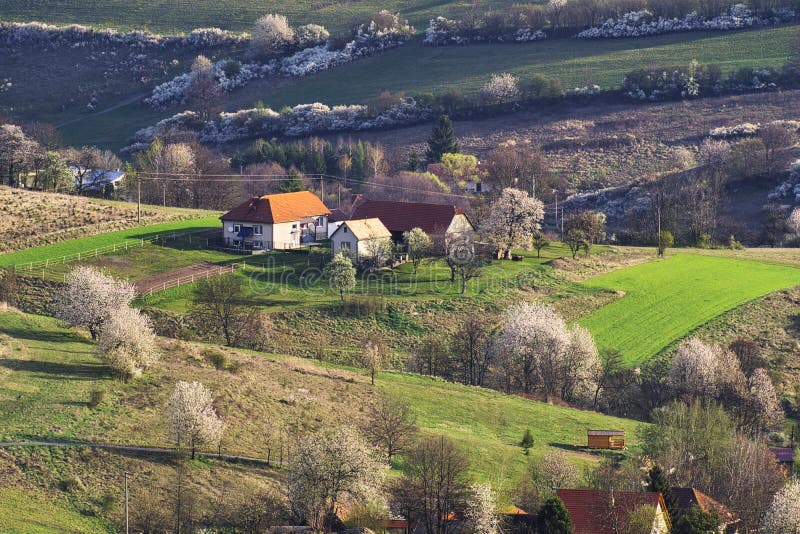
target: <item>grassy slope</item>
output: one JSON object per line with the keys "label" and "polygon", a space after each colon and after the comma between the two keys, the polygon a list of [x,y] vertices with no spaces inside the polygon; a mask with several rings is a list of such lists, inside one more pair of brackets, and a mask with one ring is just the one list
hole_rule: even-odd
{"label": "grassy slope", "polygon": [[7,488],[0,488],[0,530],[5,534],[46,534],[56,532],[85,533],[115,532],[109,525],[101,519],[83,516],[78,512],[55,503],[48,499],[38,498],[30,494],[19,490]]}
{"label": "grassy slope", "polygon": [[665,260],[632,267],[596,277],[585,282],[585,286],[625,291],[625,296],[582,318],[579,322],[593,333],[599,346],[619,349],[629,363],[638,363],[654,355],[668,345],[721,314],[743,303],[771,292],[800,284],[800,270],[785,266],[707,256],[679,254]]}
{"label": "grassy slope", "polygon": [[[0,18],[6,20],[40,20],[52,23],[73,22],[113,27],[138,28],[144,27],[163,32],[187,31],[197,27],[215,26],[235,30],[250,30],[255,19],[266,13],[280,13],[286,15],[292,24],[314,23],[322,24],[331,29],[349,29],[354,21],[381,9],[399,11],[417,25],[427,25],[428,19],[469,3],[462,0],[436,0],[432,2],[420,0],[366,0],[359,2],[319,2],[315,0],[295,0],[288,2],[277,0],[228,0],[221,2],[210,0],[173,0],[169,2],[155,2],[151,0],[6,0],[0,7]],[[491,0],[482,4],[488,7],[510,5],[508,0]]]}
{"label": "grassy slope", "polygon": [[[225,349],[229,359],[242,363],[239,372],[216,371],[203,359],[203,351],[216,350],[185,343],[163,342],[164,363],[142,380],[125,384],[112,381],[94,355],[92,343],[70,330],[59,327],[53,319],[0,311],[0,355],[0,439],[59,438],[168,445],[160,407],[165,403],[174,382],[188,377],[201,381],[214,391],[219,408],[227,415],[229,430],[222,449],[257,455],[264,454],[263,425],[280,418],[304,431],[328,425],[357,422],[376,394],[365,375],[342,369],[322,368],[307,360],[247,354]],[[477,388],[470,388],[410,375],[387,373],[379,374],[376,387],[407,399],[415,409],[423,432],[444,433],[466,445],[479,478],[492,478],[503,470],[501,482],[513,479],[528,461],[516,444],[528,427],[537,439],[532,453],[540,455],[553,446],[571,449],[584,444],[586,427],[621,427],[629,431],[634,446],[636,422],[535,402]],[[99,409],[91,410],[86,405],[91,390],[106,389],[108,399]],[[580,464],[598,457],[569,451]]]}
{"label": "grassy slope", "polygon": [[[744,66],[772,67],[782,64],[788,56],[790,37],[797,27],[780,27],[760,30],[728,33],[691,33],[664,35],[649,38],[590,41],[571,39],[562,39],[523,44],[491,44],[432,48],[422,46],[418,40],[396,50],[334,69],[314,76],[292,81],[275,91],[265,90],[259,95],[257,82],[241,92],[272,107],[318,101],[331,104],[360,102],[385,90],[413,92],[456,90],[473,94],[486,82],[492,73],[509,72],[524,77],[539,73],[560,79],[566,88],[596,84],[606,87],[617,87],[626,73],[638,68],[687,64],[692,60],[719,63],[726,72]],[[244,97],[235,94],[231,97],[237,103],[243,103]]]}
{"label": "grassy slope", "polygon": [[[7,267],[12,265],[46,260],[56,260],[66,255],[93,251],[93,249],[127,242],[132,245],[144,239],[148,239],[160,234],[176,232],[199,231],[219,227],[218,215],[152,225],[132,228],[125,230],[113,232],[41,246],[8,254],[0,255],[0,267]],[[206,214],[210,212],[200,212]]]}
{"label": "grassy slope", "polygon": [[[384,90],[412,92],[455,90],[475,94],[494,72],[510,72],[524,77],[539,73],[559,78],[566,88],[595,84],[610,87],[617,87],[626,73],[637,68],[686,64],[693,60],[719,63],[726,71],[745,66],[771,67],[783,64],[788,56],[791,36],[796,26],[728,33],[694,33],[666,35],[647,38],[594,41],[562,39],[525,44],[490,44],[433,48],[423,47],[419,39],[397,49],[298,80],[257,81],[229,95],[228,109],[250,108],[258,100],[276,109],[282,106],[319,101],[328,104],[356,103],[375,96]],[[124,145],[135,130],[151,124],[170,113],[159,114],[142,109],[141,104],[133,103],[102,115],[90,115],[60,129],[66,141],[73,144],[96,144],[117,148]]]}

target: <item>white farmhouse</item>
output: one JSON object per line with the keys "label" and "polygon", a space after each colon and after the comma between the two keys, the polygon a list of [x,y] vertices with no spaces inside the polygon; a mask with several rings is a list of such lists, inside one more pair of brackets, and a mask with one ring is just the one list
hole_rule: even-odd
{"label": "white farmhouse", "polygon": [[327,238],[328,217],[331,212],[316,195],[308,191],[295,192],[252,197],[222,216],[223,230],[223,241],[226,246],[248,250],[278,250],[296,248],[304,244],[311,243]]}

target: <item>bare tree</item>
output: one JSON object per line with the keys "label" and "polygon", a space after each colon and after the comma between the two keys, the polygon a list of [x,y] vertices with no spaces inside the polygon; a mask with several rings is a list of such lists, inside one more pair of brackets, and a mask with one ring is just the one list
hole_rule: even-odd
{"label": "bare tree", "polygon": [[349,428],[340,428],[331,431],[308,435],[298,442],[288,476],[288,492],[290,507],[299,520],[304,520],[317,531],[324,531],[331,527],[340,504],[346,502],[366,504],[378,500],[385,470],[376,453],[355,431]]}
{"label": "bare tree", "polygon": [[512,188],[527,190],[529,185],[532,189],[531,193],[548,190],[550,177],[546,160],[539,146],[530,147],[526,146],[507,145],[496,148],[490,152],[483,163],[483,168],[487,174],[485,180],[497,190]]}
{"label": "bare tree", "polygon": [[385,350],[381,343],[369,339],[365,344],[359,358],[362,366],[370,372],[371,380],[371,384],[374,385],[376,372],[382,369],[386,359]]}
{"label": "bare tree", "polygon": [[253,328],[269,328],[269,321],[256,310],[248,309],[244,302],[244,294],[241,281],[237,276],[231,274],[211,278],[198,282],[194,290],[191,312],[195,317],[199,318],[208,329],[222,335],[226,345],[231,346],[248,345],[255,350],[262,350],[257,347],[264,345],[271,331],[257,332],[252,332]]}
{"label": "bare tree", "polygon": [[135,291],[132,285],[126,282],[117,281],[112,277],[104,274],[92,267],[80,266],[72,270],[67,279],[67,284],[56,296],[54,303],[55,316],[71,325],[87,328],[93,339],[97,339],[100,329],[115,311],[126,308],[135,296]]}
{"label": "bare tree", "polygon": [[482,386],[488,371],[492,355],[486,323],[486,318],[476,315],[470,315],[462,323],[456,332],[452,335],[451,350],[460,368],[461,381],[466,385],[473,385]]}
{"label": "bare tree", "polygon": [[769,123],[761,126],[758,132],[758,137],[763,142],[765,159],[765,168],[773,173],[777,169],[779,161],[778,155],[781,151],[795,144],[797,138],[796,134],[787,127],[779,123]]}
{"label": "bare tree", "polygon": [[488,216],[481,226],[481,232],[496,246],[502,251],[504,257],[508,258],[512,247],[519,246],[528,246],[534,233],[540,228],[540,222],[544,216],[543,205],[541,201],[531,197],[525,192],[518,189],[505,188],[498,199],[492,203]]}
{"label": "bare tree", "polygon": [[390,466],[395,455],[406,451],[417,431],[416,419],[409,404],[401,399],[384,396],[371,406],[367,414],[367,418],[361,430],[373,445],[385,451]]}
{"label": "bare tree", "polygon": [[184,99],[189,109],[198,113],[202,119],[206,120],[215,113],[223,109],[224,92],[215,79],[212,62],[203,55],[199,55],[193,62],[191,70],[191,80],[187,88]]}
{"label": "bare tree", "polygon": [[196,381],[191,382],[179,381],[176,385],[170,397],[167,407],[167,416],[170,433],[179,448],[189,445],[191,452],[191,458],[195,459],[195,451],[198,446],[218,444],[222,438],[224,430],[224,423],[215,409],[212,392],[201,383]]}
{"label": "bare tree", "polygon": [[138,310],[127,307],[122,307],[111,311],[110,316],[103,324],[99,333],[98,354],[105,361],[119,377],[126,381],[141,375],[142,371],[153,365],[158,360],[158,352],[156,344],[156,338],[150,319]]}
{"label": "bare tree", "polygon": [[409,520],[418,522],[431,534],[448,534],[456,531],[456,525],[450,518],[452,513],[459,514],[464,510],[469,492],[468,470],[469,466],[466,455],[450,440],[442,436],[425,438],[407,454],[404,465],[404,474],[394,493],[394,501],[397,507],[404,508]]}

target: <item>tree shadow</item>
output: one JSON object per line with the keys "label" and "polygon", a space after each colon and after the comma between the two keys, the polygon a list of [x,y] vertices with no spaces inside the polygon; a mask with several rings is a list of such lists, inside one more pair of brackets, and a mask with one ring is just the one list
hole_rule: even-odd
{"label": "tree shadow", "polygon": [[103,364],[97,363],[69,363],[51,362],[32,360],[22,360],[3,358],[0,361],[0,367],[4,367],[13,371],[21,371],[36,374],[43,378],[62,380],[94,380],[106,377],[108,374],[108,370]]}
{"label": "tree shadow", "polygon": [[787,331],[791,334],[796,337],[800,337],[800,314],[796,314],[789,317],[789,323],[787,327]]}
{"label": "tree shadow", "polygon": [[16,339],[20,339],[53,343],[63,343],[67,342],[91,345],[91,341],[70,331],[41,330],[34,328],[10,328],[0,326],[0,332]]}

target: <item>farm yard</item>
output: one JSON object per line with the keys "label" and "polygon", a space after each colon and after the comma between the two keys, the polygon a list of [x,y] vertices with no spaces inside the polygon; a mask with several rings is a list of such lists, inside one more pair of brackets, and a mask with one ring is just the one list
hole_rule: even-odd
{"label": "farm yard", "polygon": [[800,285],[800,269],[749,261],[727,259],[697,255],[679,254],[668,259],[619,270],[583,282],[587,287],[602,288],[619,291],[622,297],[581,318],[579,322],[593,333],[599,346],[620,350],[629,365],[639,364],[658,353],[714,318],[748,301],[778,290]]}

